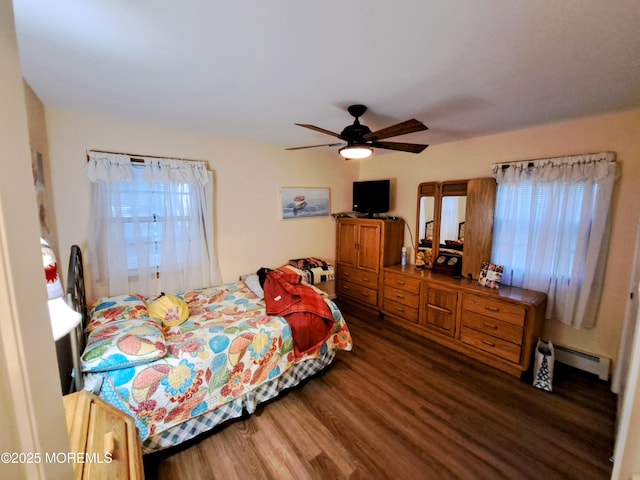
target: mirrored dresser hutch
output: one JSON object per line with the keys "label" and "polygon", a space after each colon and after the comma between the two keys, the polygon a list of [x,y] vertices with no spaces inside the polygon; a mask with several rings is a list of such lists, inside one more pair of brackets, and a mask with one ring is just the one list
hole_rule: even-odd
{"label": "mirrored dresser hutch", "polygon": [[530,367],[535,343],[541,332],[547,295],[539,292],[508,286],[489,288],[478,284],[478,278],[484,262],[489,262],[491,257],[496,186],[493,178],[479,178],[470,180],[420,183],[418,190],[416,265],[390,265],[382,268],[382,284],[379,305],[384,318],[415,333],[519,378]]}

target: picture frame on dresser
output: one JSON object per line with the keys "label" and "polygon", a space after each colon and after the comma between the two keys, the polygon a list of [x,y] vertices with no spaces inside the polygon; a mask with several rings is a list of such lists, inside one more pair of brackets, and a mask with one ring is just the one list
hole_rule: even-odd
{"label": "picture frame on dresser", "polygon": [[504,266],[495,264],[488,262],[484,262],[483,266],[478,279],[478,284],[486,287],[495,289],[499,288],[501,283],[502,277],[504,270]]}
{"label": "picture frame on dresser", "polygon": [[432,240],[433,236],[434,228],[434,222],[435,221],[432,220],[425,222],[425,240],[427,241]]}

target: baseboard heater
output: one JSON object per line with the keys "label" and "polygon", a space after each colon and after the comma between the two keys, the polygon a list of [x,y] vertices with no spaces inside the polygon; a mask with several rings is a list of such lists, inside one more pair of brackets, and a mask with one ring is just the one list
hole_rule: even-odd
{"label": "baseboard heater", "polygon": [[611,360],[605,357],[579,351],[566,346],[554,344],[555,361],[559,362],[579,369],[597,375],[601,380],[608,381],[610,372]]}

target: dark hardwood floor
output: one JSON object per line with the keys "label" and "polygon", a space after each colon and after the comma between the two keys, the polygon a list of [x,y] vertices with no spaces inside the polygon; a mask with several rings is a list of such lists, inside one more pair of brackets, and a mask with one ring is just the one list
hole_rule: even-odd
{"label": "dark hardwood floor", "polygon": [[416,338],[375,317],[361,318],[345,314],[355,343],[352,352],[339,352],[334,363],[324,375],[314,378],[260,408],[255,415],[233,422],[187,445],[144,456],[146,479],[456,479],[607,479],[611,476],[616,398],[609,390],[609,384],[583,372],[556,363],[552,393],[541,391],[522,381],[485,366],[425,339]]}

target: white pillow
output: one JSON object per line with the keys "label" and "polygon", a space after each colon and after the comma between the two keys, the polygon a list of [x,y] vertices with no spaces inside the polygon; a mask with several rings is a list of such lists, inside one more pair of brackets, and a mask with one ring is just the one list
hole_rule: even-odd
{"label": "white pillow", "polygon": [[257,296],[261,299],[264,298],[264,292],[262,287],[260,284],[259,278],[257,274],[246,275],[242,276],[242,279],[250,290]]}

